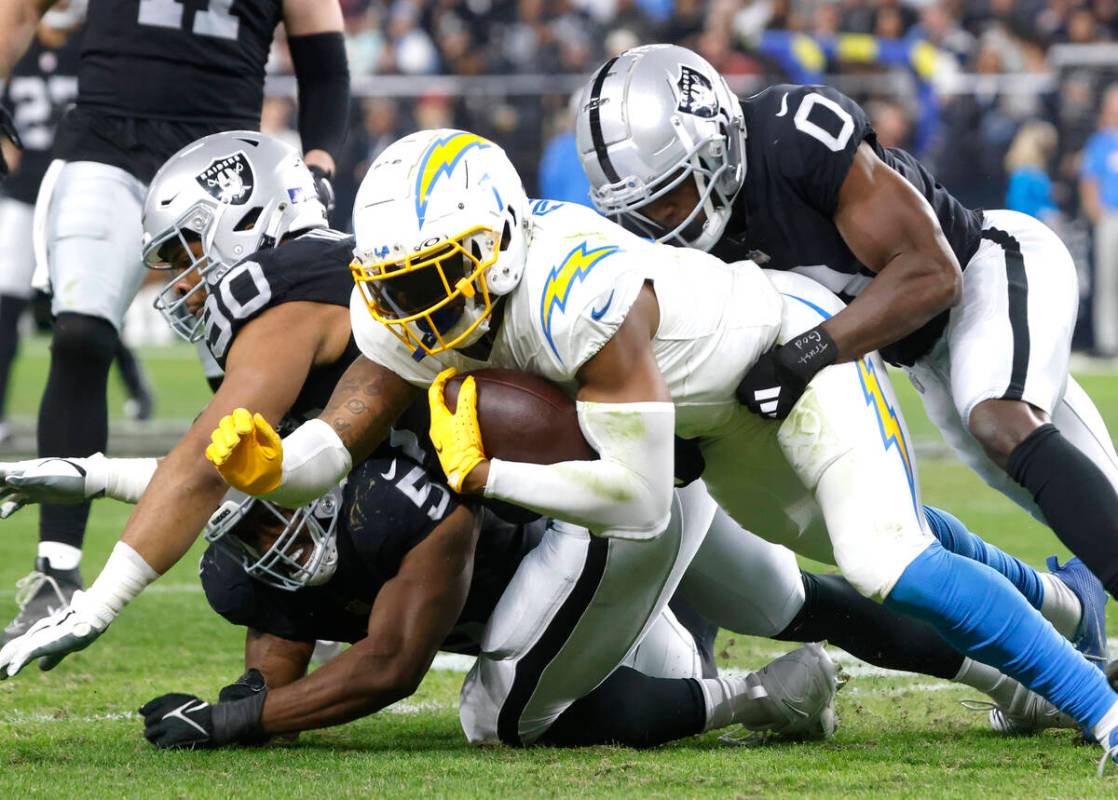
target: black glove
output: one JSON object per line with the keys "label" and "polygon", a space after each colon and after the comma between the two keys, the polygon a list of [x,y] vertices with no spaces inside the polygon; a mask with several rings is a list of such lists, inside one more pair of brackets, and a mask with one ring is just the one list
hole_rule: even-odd
{"label": "black glove", "polygon": [[736,389],[737,399],[753,413],[772,419],[785,419],[812,379],[821,369],[837,361],[838,349],[833,339],[820,325],[782,345],[778,345],[760,357]]}
{"label": "black glove", "polygon": [[675,486],[678,488],[687,486],[701,477],[705,469],[705,459],[699,446],[699,441],[694,439],[686,439],[676,436],[675,441],[674,467],[675,471]]}
{"label": "black glove", "polygon": [[218,699],[219,703],[231,702],[251,697],[267,690],[266,682],[261,672],[254,668],[250,668],[233,683],[222,688],[219,693]]}
{"label": "black glove", "polygon": [[318,198],[325,208],[328,213],[334,210],[336,203],[335,193],[332,184],[332,175],[319,166],[312,165],[308,167],[313,177]]}
{"label": "black glove", "polygon": [[145,738],[160,749],[189,748],[215,748],[230,744],[256,744],[267,739],[260,727],[260,718],[267,692],[265,688],[243,699],[211,705],[193,695],[181,693],[170,693],[152,700],[138,710],[145,720]]}
{"label": "black glove", "polygon": [[[23,145],[14,124],[10,113],[7,108],[0,106],[0,133],[18,147],[22,149]],[[9,169],[1,150],[0,150],[0,176],[5,176],[9,173]]]}

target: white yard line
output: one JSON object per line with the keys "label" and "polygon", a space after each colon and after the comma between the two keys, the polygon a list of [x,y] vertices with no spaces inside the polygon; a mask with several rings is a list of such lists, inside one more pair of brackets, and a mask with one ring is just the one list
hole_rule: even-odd
{"label": "white yard line", "polygon": [[[189,583],[181,584],[171,583],[165,584],[156,582],[144,590],[144,594],[199,594],[203,591],[200,583]],[[15,593],[14,590],[4,590],[0,592],[0,601],[14,598]]]}

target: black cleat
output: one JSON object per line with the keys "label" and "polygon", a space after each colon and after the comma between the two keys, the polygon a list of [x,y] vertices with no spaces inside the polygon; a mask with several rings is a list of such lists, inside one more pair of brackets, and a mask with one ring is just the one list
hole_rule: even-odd
{"label": "black cleat", "polygon": [[0,635],[0,646],[22,635],[36,623],[68,605],[74,592],[83,587],[79,568],[68,570],[56,570],[51,567],[47,558],[36,558],[35,569],[17,582],[15,599],[21,610]]}

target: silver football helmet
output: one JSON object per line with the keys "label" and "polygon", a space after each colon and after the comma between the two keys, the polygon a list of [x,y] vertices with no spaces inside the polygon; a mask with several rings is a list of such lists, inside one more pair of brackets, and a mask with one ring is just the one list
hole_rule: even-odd
{"label": "silver football helmet", "polygon": [[[577,107],[576,132],[580,159],[591,184],[591,198],[599,211],[641,235],[672,244],[709,250],[721,236],[730,217],[732,203],[744,181],[746,167],[744,153],[746,132],[741,104],[722,77],[705,59],[681,46],[660,44],[634,48],[603,64],[582,90]],[[681,223],[668,231],[639,210],[688,180],[694,180],[700,199]]]}
{"label": "silver football helmet", "polygon": [[180,150],[161,167],[149,187],[143,214],[143,259],[148,268],[175,270],[176,275],[163,286],[154,304],[175,332],[189,341],[198,341],[204,334],[199,310],[207,289],[207,278],[215,269],[230,267],[252,253],[276,245],[286,234],[327,225],[326,211],[318,197],[313,178],[296,149],[272,136],[252,131],[228,131],[204,137]]}
{"label": "silver football helmet", "polygon": [[[293,512],[269,502],[231,489],[220,507],[211,516],[204,530],[206,540],[225,549],[238,559],[249,576],[268,585],[287,591],[294,591],[325,583],[333,577],[338,564],[337,527],[342,501],[342,487],[338,488]],[[258,547],[259,542],[274,534],[275,538],[267,548]]]}

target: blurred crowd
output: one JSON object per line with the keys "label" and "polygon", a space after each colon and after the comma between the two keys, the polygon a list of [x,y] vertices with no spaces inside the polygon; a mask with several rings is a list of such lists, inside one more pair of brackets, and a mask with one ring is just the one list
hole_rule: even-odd
{"label": "blurred crowd", "polygon": [[[367,0],[341,0],[346,14],[348,50],[356,87],[352,130],[338,174],[340,224],[368,164],[395,137],[416,127],[462,126],[499,140],[522,171],[530,195],[587,201],[570,129],[569,92],[603,60],[637,44],[661,41],[683,44],[697,50],[745,94],[777,81],[834,83],[868,108],[882,143],[913,150],[962,201],[974,207],[1010,207],[1042,217],[1061,232],[1083,269],[1085,299],[1094,285],[1113,305],[1084,304],[1085,338],[1080,343],[1106,355],[1118,355],[1118,91],[1108,96],[1107,87],[1118,78],[1118,0],[947,0]],[[280,132],[292,126],[291,101],[277,97],[267,102],[265,128]],[[538,76],[539,80],[509,92],[479,87],[485,76]],[[1092,337],[1091,313],[1112,322],[1113,332],[1098,324]],[[279,74],[287,67],[281,45],[272,64]],[[1102,59],[1088,55],[1098,49],[1110,54]]]}

